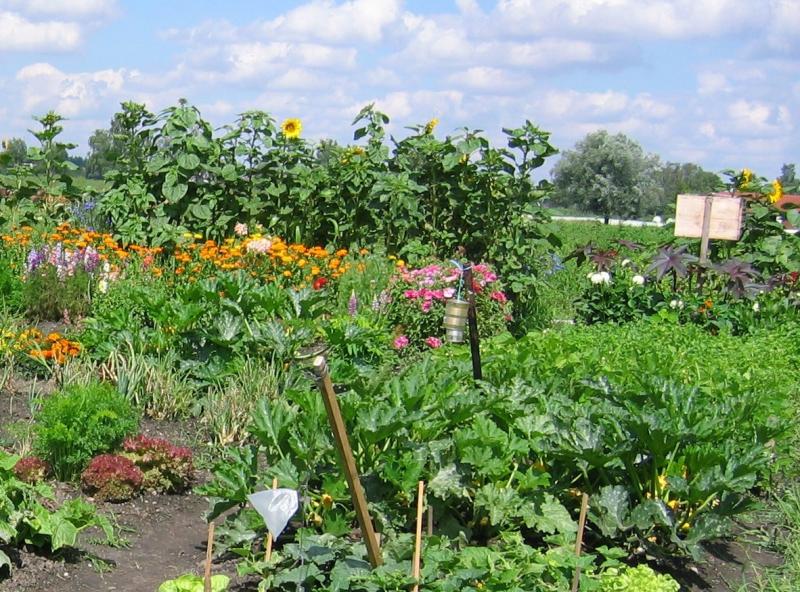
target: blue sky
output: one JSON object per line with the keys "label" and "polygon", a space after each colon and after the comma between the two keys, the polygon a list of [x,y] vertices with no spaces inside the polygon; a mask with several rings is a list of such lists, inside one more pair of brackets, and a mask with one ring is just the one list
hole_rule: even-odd
{"label": "blue sky", "polygon": [[106,126],[122,100],[137,100],[155,112],[185,97],[216,125],[232,122],[237,113],[250,109],[265,109],[277,119],[301,117],[306,138],[350,141],[352,116],[365,104],[373,101],[392,118],[391,131],[402,136],[404,126],[439,117],[441,135],[465,126],[481,129],[494,141],[502,141],[500,129],[530,120],[553,133],[553,141],[562,151],[596,128],[624,132],[667,162],[697,162],[709,170],[749,167],[767,177],[777,176],[784,161],[800,163],[800,0],[311,0],[307,1],[111,0],[0,0],[0,137],[22,136],[30,143],[31,116],[54,109],[66,116],[65,137],[80,144],[77,154],[86,153],[88,137],[94,129]]}

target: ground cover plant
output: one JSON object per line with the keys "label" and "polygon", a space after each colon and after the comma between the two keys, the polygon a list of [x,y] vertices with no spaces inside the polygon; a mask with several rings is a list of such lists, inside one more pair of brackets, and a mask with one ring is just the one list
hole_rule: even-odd
{"label": "ground cover plant", "polygon": [[[581,590],[677,590],[677,583],[659,570],[703,555],[706,543],[720,539],[782,479],[792,478],[797,438],[797,241],[776,220],[771,186],[736,172],[732,190],[748,194],[749,209],[742,242],[712,248],[712,264],[698,266],[696,241],[673,240],[669,228],[616,228],[549,222],[539,203],[550,187],[531,176],[554,151],[548,133],[529,123],[504,130],[507,147],[494,147],[477,131],[439,138],[434,119],[401,139],[386,137],[387,117],[368,106],[355,117],[354,145],[304,141],[297,119],[278,125],[267,113],[251,112],[215,131],[194,107],[183,102],[157,115],[128,102],[115,117],[119,157],[104,182],[80,195],[62,163],[58,116],[45,117],[37,165],[4,172],[0,196],[1,392],[30,390],[32,456],[9,465],[8,480],[37,516],[48,504],[47,478],[79,481],[89,496],[118,503],[148,491],[193,495],[195,454],[160,437],[136,435],[140,417],[186,420],[204,443],[199,457],[211,475],[194,491],[210,500],[208,519],[217,521],[215,549],[259,590],[409,590],[417,482],[426,482],[433,534],[423,542],[421,586],[431,590],[568,590],[579,566]],[[383,540],[384,566],[371,570],[335,451],[324,405],[308,371],[308,360],[325,353],[373,517]],[[465,295],[469,287],[476,297],[485,380],[473,381],[467,346],[447,343],[441,320],[446,299]],[[246,496],[273,483],[300,491],[301,507],[266,559],[266,527]],[[31,535],[24,520],[2,534],[13,548],[32,540],[53,551],[78,539],[55,533],[42,517]],[[103,521],[78,498],[62,506],[68,534]],[[591,496],[582,554],[575,556],[580,498]],[[198,586],[197,576],[171,577],[164,589]],[[577,321],[577,326],[553,328],[552,319]],[[465,287],[463,269],[471,263],[474,282]]]}

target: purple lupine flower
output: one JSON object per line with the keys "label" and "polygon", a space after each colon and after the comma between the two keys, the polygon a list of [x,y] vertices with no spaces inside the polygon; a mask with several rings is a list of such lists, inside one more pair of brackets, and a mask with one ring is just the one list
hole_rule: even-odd
{"label": "purple lupine flower", "polygon": [[26,275],[34,271],[43,263],[46,258],[46,255],[43,248],[41,251],[33,247],[28,254],[26,262]]}
{"label": "purple lupine flower", "polygon": [[349,316],[354,317],[356,316],[358,307],[358,299],[354,291],[351,291],[351,295],[348,301],[348,312]]}

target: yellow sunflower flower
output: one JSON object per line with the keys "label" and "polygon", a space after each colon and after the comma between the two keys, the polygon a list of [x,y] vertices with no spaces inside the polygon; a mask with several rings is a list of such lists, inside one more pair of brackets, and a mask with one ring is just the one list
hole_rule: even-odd
{"label": "yellow sunflower flower", "polygon": [[286,138],[293,139],[299,138],[302,130],[302,124],[300,119],[296,118],[287,118],[281,125],[281,129],[282,133]]}
{"label": "yellow sunflower flower", "polygon": [[425,129],[424,130],[425,134],[431,134],[439,123],[439,119],[437,118],[433,118],[425,125]]}
{"label": "yellow sunflower flower", "polygon": [[783,194],[783,189],[781,184],[779,180],[775,179],[772,183],[772,191],[768,194],[768,198],[770,203],[774,204],[782,198]]}

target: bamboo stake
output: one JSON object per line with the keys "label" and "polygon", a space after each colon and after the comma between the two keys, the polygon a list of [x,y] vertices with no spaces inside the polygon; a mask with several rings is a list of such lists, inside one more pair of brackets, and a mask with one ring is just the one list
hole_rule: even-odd
{"label": "bamboo stake", "polygon": [[416,527],[415,544],[412,567],[412,576],[416,582],[411,592],[419,592],[419,587],[421,552],[422,530],[422,523],[424,504],[424,482],[419,480],[418,487],[417,512],[416,519]]}
{"label": "bamboo stake", "polygon": [[369,513],[366,498],[361,484],[344,422],[328,371],[325,356],[317,356],[313,362],[314,371],[317,377],[317,384],[322,394],[327,413],[332,429],[336,445],[353,501],[357,517],[367,549],[368,557],[373,568],[383,564],[379,543]]}
{"label": "bamboo stake", "polygon": [[211,572],[212,554],[215,525],[213,521],[208,524],[208,533],[205,568],[204,579],[204,592],[212,592],[211,579]]}
{"label": "bamboo stake", "polygon": [[[265,559],[268,563],[271,559],[273,543],[273,537],[271,532],[268,532],[267,540],[266,541]],[[278,485],[278,481],[277,478],[273,478],[272,485],[272,490],[277,489]]]}
{"label": "bamboo stake", "polygon": [[[584,533],[589,502],[589,495],[583,492],[579,518],[579,522],[575,549],[576,557],[580,558],[582,550],[583,535]],[[580,581],[580,567],[579,564],[576,568],[572,584],[571,592],[577,592]]]}

